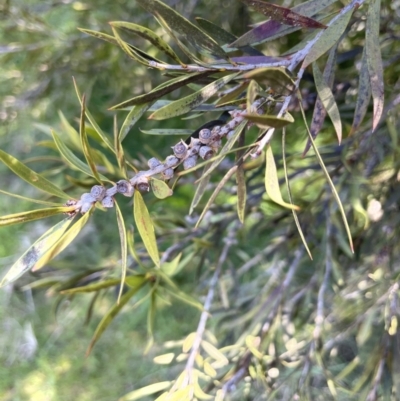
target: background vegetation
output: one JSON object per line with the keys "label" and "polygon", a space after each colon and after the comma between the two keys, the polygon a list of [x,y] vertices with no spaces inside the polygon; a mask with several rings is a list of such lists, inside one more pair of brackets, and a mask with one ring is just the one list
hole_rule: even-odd
{"label": "background vegetation", "polygon": [[[339,146],[332,122],[327,118],[315,142],[341,199],[354,245],[352,253],[339,207],[313,149],[301,157],[309,137],[297,103],[289,105],[295,121],[287,127],[285,156],[282,145],[282,130],[277,130],[271,140],[284,200],[288,200],[283,162],[287,164],[293,203],[301,207],[298,218],[313,259],[309,258],[290,209],[280,206],[265,194],[265,154],[245,165],[247,204],[243,225],[237,218],[238,186],[234,177],[226,184],[196,231],[193,227],[212,192],[234,163],[234,154],[227,157],[213,175],[204,197],[190,218],[188,214],[202,169],[182,177],[175,187],[173,196],[159,200],[151,193],[144,197],[155,226],[159,250],[176,288],[168,291],[167,278],[159,278],[137,231],[134,235],[135,252],[130,252],[128,276],[143,273],[149,284],[137,292],[106,329],[88,357],[84,356],[99,322],[117,303],[119,284],[92,294],[61,294],[65,290],[121,278],[121,245],[114,211],[95,211],[77,239],[61,255],[37,272],[29,273],[0,291],[0,395],[0,400],[94,400],[135,399],[134,391],[144,386],[176,380],[185,371],[212,399],[224,393],[227,399],[396,400],[400,395],[398,315],[399,247],[398,243],[399,197],[399,37],[400,3],[387,0],[368,2],[353,10],[346,31],[338,43],[332,91],[339,109],[344,138]],[[149,91],[167,79],[158,70],[150,69],[128,58],[120,48],[83,33],[77,27],[113,34],[108,21],[128,21],[147,27],[165,39],[169,38],[151,15],[132,1],[58,2],[10,1],[1,4],[0,149],[14,156],[77,199],[96,182],[91,177],[71,168],[60,156],[51,135],[52,128],[66,139],[72,127],[79,132],[81,107],[75,93],[72,75],[86,98],[86,104],[101,129],[112,137],[114,114],[120,127],[127,112],[107,110],[112,106]],[[142,170],[150,157],[166,158],[179,136],[145,135],[142,131],[163,128],[194,130],[219,116],[220,112],[196,112],[160,121],[141,118],[123,141],[126,158]],[[206,18],[238,37],[249,30],[249,24],[263,21],[266,17],[240,2],[167,2],[194,23],[194,17]],[[373,7],[379,11],[380,27],[374,43],[382,53],[385,99],[381,120],[375,118],[380,105],[372,84],[375,103],[366,99],[366,116],[358,125],[353,121],[365,93],[362,84],[366,38]],[[33,242],[64,217],[59,216],[1,228],[0,255],[3,275]],[[254,46],[268,56],[282,55],[318,29],[302,29],[273,41]],[[50,200],[0,164],[1,190],[32,198]],[[316,97],[315,68],[307,67],[300,85],[308,122],[312,121]],[[1,216],[38,208],[32,202],[1,193]],[[201,315],[197,302],[211,308],[200,352],[190,352]],[[98,170],[113,182],[123,178],[113,156],[105,151]],[[122,37],[152,56],[163,59],[164,55],[147,41],[121,32]],[[342,10],[346,2],[335,1],[314,17],[326,24]],[[134,224],[131,199],[118,198],[128,231]],[[203,83],[178,89],[162,99],[177,100],[203,87]],[[86,130],[94,150],[104,150],[88,120]],[[256,126],[246,132],[245,144],[256,142],[259,133]],[[167,383],[147,399],[155,399],[172,384]],[[326,54],[317,62],[322,72],[328,62]],[[171,393],[173,399],[188,399],[188,394]],[[279,4],[290,8],[302,2],[286,1]],[[186,60],[174,41],[167,39],[175,51]],[[71,142],[67,143],[84,160],[83,153]],[[151,279],[161,283],[151,294]],[[196,388],[196,398],[207,397]],[[178,266],[173,261],[182,253]],[[192,365],[187,360],[196,355]]]}

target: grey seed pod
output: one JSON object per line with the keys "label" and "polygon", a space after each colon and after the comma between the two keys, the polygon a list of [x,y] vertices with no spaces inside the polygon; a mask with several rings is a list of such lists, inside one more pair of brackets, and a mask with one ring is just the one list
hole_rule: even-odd
{"label": "grey seed pod", "polygon": [[106,196],[101,202],[102,206],[106,208],[112,208],[114,205],[114,198],[111,196]]}
{"label": "grey seed pod", "polygon": [[185,157],[187,152],[188,146],[186,143],[181,140],[181,141],[172,147],[174,153],[177,158],[181,159]]}
{"label": "grey seed pod", "polygon": [[211,147],[207,146],[202,146],[199,151],[199,155],[202,159],[207,160],[213,157],[214,153],[213,149]]}
{"label": "grey seed pod", "polygon": [[[187,170],[195,166],[197,161],[197,156],[192,156],[184,160],[183,165],[184,170]],[[201,150],[203,147],[199,149]]]}
{"label": "grey seed pod", "polygon": [[214,136],[219,135],[219,134],[221,127],[219,126],[214,126],[211,131],[212,136]]}
{"label": "grey seed pod", "polygon": [[117,193],[117,189],[116,185],[106,190],[105,196],[113,196]]}
{"label": "grey seed pod", "polygon": [[162,177],[167,180],[167,179],[171,179],[174,175],[174,170],[172,168],[169,168],[165,169],[162,173]]}
{"label": "grey seed pod", "polygon": [[128,181],[124,180],[121,180],[116,183],[117,191],[119,193],[120,193],[125,196],[130,197],[133,195],[134,191],[133,185]]}
{"label": "grey seed pod", "polygon": [[89,202],[83,202],[80,210],[81,214],[85,214],[86,213],[90,210],[93,205],[93,203]]}
{"label": "grey seed pod", "polygon": [[149,180],[148,177],[144,176],[142,176],[137,179],[135,184],[135,188],[141,192],[148,192],[150,188]]}
{"label": "grey seed pod", "polygon": [[226,125],[222,127],[219,133],[219,136],[220,138],[226,136],[230,130],[230,128]]}
{"label": "grey seed pod", "polygon": [[236,131],[232,130],[227,134],[227,139],[229,140],[230,139],[234,136],[235,132]]}
{"label": "grey seed pod", "polygon": [[233,119],[229,121],[226,126],[230,129],[232,130],[233,129],[238,125],[236,120],[234,119]]}
{"label": "grey seed pod", "polygon": [[148,160],[148,165],[150,169],[151,169],[155,168],[161,164],[161,162],[156,158],[154,157]]}
{"label": "grey seed pod", "polygon": [[80,199],[82,204],[87,203],[94,203],[98,200],[90,193],[86,193],[82,194]]}
{"label": "grey seed pod", "polygon": [[207,144],[210,142],[212,135],[210,130],[208,129],[203,129],[199,131],[199,139],[203,144]]}
{"label": "grey seed pod", "polygon": [[237,115],[234,120],[238,123],[241,123],[244,119],[245,118],[241,115]]}
{"label": "grey seed pod", "polygon": [[214,151],[218,151],[218,149],[222,146],[222,142],[220,138],[219,140],[217,140],[211,143],[210,145],[213,150]]}
{"label": "grey seed pod", "polygon": [[165,161],[165,166],[168,167],[174,167],[178,165],[180,161],[176,156],[171,155],[167,157]]}
{"label": "grey seed pod", "polygon": [[90,192],[93,197],[98,201],[100,201],[105,196],[106,192],[106,188],[104,186],[98,185],[96,185],[92,187]]}

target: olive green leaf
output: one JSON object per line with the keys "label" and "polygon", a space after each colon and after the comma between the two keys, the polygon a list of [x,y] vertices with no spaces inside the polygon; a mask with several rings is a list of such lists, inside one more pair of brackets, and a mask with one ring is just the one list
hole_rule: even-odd
{"label": "olive green leaf", "polygon": [[313,71],[314,79],[317,91],[322,103],[332,122],[336,132],[339,144],[341,143],[342,137],[342,125],[339,110],[337,105],[333,94],[328,84],[322,75],[316,62],[311,65],[313,65]]}
{"label": "olive green leaf", "polygon": [[100,177],[93,159],[93,154],[92,156],[91,148],[88,141],[87,134],[85,128],[85,94],[83,94],[81,101],[80,130],[80,134],[81,144],[85,158],[90,169],[92,173],[91,175],[101,184],[102,184]]}
{"label": "olive green leaf", "polygon": [[262,114],[264,115],[254,114],[242,114],[243,117],[248,120],[255,123],[258,126],[262,128],[270,127],[277,128],[282,128],[294,122],[294,118],[291,114],[287,112],[283,117],[279,117],[272,115]]}
{"label": "olive green leaf", "polygon": [[0,149],[0,159],[5,165],[26,182],[42,191],[54,196],[65,199],[70,199],[71,197],[64,192],[59,188],[41,175],[35,172],[28,167],[17,159]]}
{"label": "olive green leaf", "polygon": [[266,163],[265,180],[265,184],[266,192],[272,201],[286,208],[293,210],[299,210],[298,206],[288,203],[283,200],[279,186],[279,181],[278,179],[276,166],[274,158],[270,144],[267,145],[266,152]]}
{"label": "olive green leaf", "polygon": [[[95,332],[90,343],[86,352],[86,356],[88,356],[93,348],[95,344],[112,321],[121,310],[128,302],[143,286],[146,282],[145,278],[143,278],[142,284],[134,288],[129,289],[126,293],[121,296],[120,302],[116,304],[105,314],[97,327]],[[145,296],[134,304],[134,308],[138,306],[148,297]]]}
{"label": "olive green leaf", "polygon": [[349,135],[350,135],[356,132],[360,126],[367,112],[367,111],[371,96],[371,83],[368,68],[368,66],[366,46],[364,46],[361,62],[360,70],[359,75],[359,82],[355,109],[352,127]]}
{"label": "olive green leaf", "polygon": [[181,99],[175,101],[161,108],[152,114],[149,119],[161,120],[180,115],[184,114],[195,108],[200,105],[206,101],[214,95],[224,86],[239,75],[239,73],[233,73],[225,76],[217,80],[206,86],[200,90],[192,94]]}
{"label": "olive green leaf", "polygon": [[[211,176],[209,175],[200,181],[196,188],[195,193],[192,200],[189,211],[189,215],[191,215],[199,203],[203,196],[207,188]],[[204,176],[207,171],[210,165],[211,164],[208,164],[204,166],[203,174],[200,175]]]}
{"label": "olive green leaf", "polygon": [[[79,136],[79,134],[76,130],[69,122],[62,112],[58,111],[59,118],[60,118],[63,130],[67,136],[68,138],[68,143],[75,149],[79,151],[82,151],[81,144]],[[50,132],[51,134],[51,129]]]}
{"label": "olive green leaf", "polygon": [[170,262],[164,262],[161,266],[162,271],[168,276],[170,277],[174,275],[178,270],[179,263],[182,255],[182,253],[180,253]]}
{"label": "olive green leaf", "polygon": [[107,279],[109,280],[105,280],[95,283],[84,286],[72,288],[60,291],[60,294],[67,295],[79,293],[97,292],[100,290],[116,286],[120,283],[120,279]]}
{"label": "olive green leaf", "polygon": [[40,204],[48,206],[63,206],[62,204],[58,203],[45,201],[37,199],[31,198],[30,198],[13,193],[8,192],[0,189],[0,193],[20,199],[34,203]]}
{"label": "olive green leaf", "polygon": [[186,66],[179,58],[170,45],[152,31],[149,29],[139,25],[129,22],[118,21],[110,22],[110,25],[116,28],[124,29],[125,30],[136,34],[147,40],[160,50],[177,62],[183,66]]}
{"label": "olive green leaf", "polygon": [[151,105],[151,101],[150,103],[137,105],[133,107],[126,117],[123,124],[122,125],[119,134],[119,140],[122,142],[125,138],[131,129],[143,115],[149,108]]}
{"label": "olive green leaf", "polygon": [[119,401],[132,401],[148,396],[169,388],[171,386],[172,382],[168,381],[163,381],[165,382],[160,382],[149,385],[130,392],[117,400]]}
{"label": "olive green leaf", "polygon": [[122,269],[120,286],[118,298],[117,303],[119,303],[121,298],[124,285],[126,276],[127,268],[127,258],[128,254],[127,245],[127,234],[124,220],[123,215],[121,211],[117,202],[115,200],[116,213],[119,233],[121,245],[121,267]]}
{"label": "olive green leaf", "polygon": [[26,272],[32,268],[35,264],[51,247],[62,235],[67,228],[71,224],[72,218],[66,218],[51,228],[38,239],[13,265],[6,274],[0,283],[0,287],[8,284],[14,281]]}
{"label": "olive green leaf", "polygon": [[118,165],[119,168],[124,178],[126,179],[128,178],[126,165],[124,151],[120,138],[118,130],[117,116],[115,114],[114,117],[114,147],[116,152],[115,153]]}
{"label": "olive green leaf", "polygon": [[135,191],[134,196],[134,217],[139,233],[146,248],[151,258],[157,267],[160,267],[160,262],[158,249],[153,224],[147,208],[145,204],[142,196],[139,191]]}
{"label": "olive green leaf", "polygon": [[163,181],[152,177],[150,181],[151,187],[155,196],[160,199],[164,199],[172,195],[173,193],[172,189]]}
{"label": "olive green leaf", "polygon": [[246,187],[246,183],[243,165],[241,162],[238,166],[236,173],[237,193],[237,206],[238,218],[243,225],[244,221],[245,210],[246,204],[247,194]]}
{"label": "olive green leaf", "polygon": [[73,241],[83,228],[86,224],[89,218],[91,213],[88,212],[82,217],[56,241],[49,247],[47,252],[39,258],[31,270],[36,271],[45,266],[48,262],[56,257],[60,253]]}
{"label": "olive green leaf", "polygon": [[148,135],[168,135],[166,136],[173,135],[177,135],[181,137],[184,137],[190,135],[193,131],[194,130],[186,129],[177,129],[171,128],[167,129],[163,128],[155,128],[157,129],[145,130],[140,129],[141,132]]}
{"label": "olive green leaf", "polygon": [[[112,143],[108,136],[103,132],[87,108],[86,106],[85,109],[85,114],[90,123],[98,135],[107,146],[114,154],[116,152],[115,151]],[[80,91],[74,78],[73,79],[74,87],[79,101],[82,108],[82,97]]]}
{"label": "olive green leaf", "polygon": [[325,30],[317,41],[312,47],[307,55],[304,60],[301,68],[305,68],[329,50],[333,46],[337,43],[340,38],[348,25],[349,22],[352,15],[352,8],[346,12],[338,16],[338,18]]}
{"label": "olive green leaf", "polygon": [[71,212],[75,210],[74,206],[59,206],[55,207],[43,209],[33,210],[30,211],[13,214],[2,216],[0,216],[0,227],[5,226],[16,224],[23,223],[36,220],[41,219],[59,214]]}
{"label": "olive green leaf", "polygon": [[384,98],[384,92],[383,69],[380,45],[379,27],[380,21],[380,14],[381,0],[371,0],[369,4],[368,13],[367,12],[365,47],[367,62],[371,85],[371,90],[373,101],[374,110],[373,115],[373,131],[375,130],[379,122],[383,112]]}
{"label": "olive green leaf", "polygon": [[137,0],[137,3],[147,11],[151,13],[156,17],[161,17],[168,26],[183,37],[186,43],[190,43],[199,49],[203,49],[213,55],[224,59],[227,57],[225,53],[216,41],[202,31],[196,26],[167,5],[157,0]]}

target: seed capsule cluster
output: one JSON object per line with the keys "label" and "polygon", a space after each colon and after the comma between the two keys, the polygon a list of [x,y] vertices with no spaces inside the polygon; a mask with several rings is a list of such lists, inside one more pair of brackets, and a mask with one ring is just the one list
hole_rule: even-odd
{"label": "seed capsule cluster", "polygon": [[[100,202],[103,207],[111,209],[114,205],[114,196],[118,193],[131,198],[136,190],[147,193],[150,189],[150,180],[152,176],[160,175],[165,181],[173,178],[177,166],[182,165],[183,169],[187,170],[194,167],[199,159],[208,160],[212,158],[219,150],[222,145],[222,138],[231,139],[235,133],[235,129],[244,119],[242,109],[236,109],[229,112],[232,118],[224,125],[220,126],[216,126],[211,129],[204,129],[200,130],[198,138],[192,138],[189,145],[182,140],[172,147],[173,154],[168,156],[163,162],[154,157],[148,160],[149,170],[139,172],[129,180],[120,180],[113,186],[107,189],[101,185],[96,185],[92,187],[89,193],[84,193],[78,201],[72,200],[68,201],[66,205],[70,206],[72,205],[76,206],[75,212],[70,212],[69,215],[74,215],[79,211],[83,214],[88,212],[96,202]],[[266,100],[261,98],[256,100],[252,105],[252,109],[256,112],[260,111],[260,106]]]}

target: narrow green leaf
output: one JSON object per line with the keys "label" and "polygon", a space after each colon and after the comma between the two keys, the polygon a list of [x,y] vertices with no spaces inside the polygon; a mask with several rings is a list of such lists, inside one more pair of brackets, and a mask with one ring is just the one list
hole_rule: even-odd
{"label": "narrow green leaf", "polygon": [[351,130],[350,135],[356,132],[360,126],[367,112],[367,111],[371,96],[371,83],[368,68],[367,54],[366,50],[366,46],[364,46],[363,52],[361,60],[361,65],[359,75],[359,82],[355,109],[353,122]]}
{"label": "narrow green leaf", "polygon": [[247,195],[245,177],[243,165],[244,164],[240,163],[236,172],[237,192],[237,206],[238,218],[243,225],[244,221],[245,211]]}
{"label": "narrow green leaf", "polygon": [[71,212],[75,210],[74,206],[59,206],[57,207],[34,210],[13,214],[10,215],[0,216],[0,227],[32,221],[56,215],[58,214]]}
{"label": "narrow green leaf", "polygon": [[5,165],[26,182],[42,191],[54,196],[65,199],[70,199],[71,197],[64,192],[59,188],[41,175],[35,172],[29,168],[24,164],[17,159],[0,149],[0,159]]}
{"label": "narrow green leaf", "polygon": [[224,86],[239,75],[239,73],[233,73],[225,76],[217,80],[206,86],[200,90],[192,94],[181,99],[175,101],[161,108],[152,114],[149,119],[161,120],[180,115],[184,114],[195,108],[200,105],[206,101],[214,95]]}
{"label": "narrow green leaf", "polygon": [[66,218],[51,228],[38,239],[13,265],[6,274],[0,283],[0,287],[4,286],[14,281],[26,272],[32,268],[42,255],[46,253],[51,247],[62,235],[67,228],[71,224],[72,218]]}
{"label": "narrow green leaf", "polygon": [[215,56],[226,59],[226,54],[218,44],[210,37],[189,21],[167,5],[157,0],[137,0],[137,4],[141,6],[147,11],[151,13],[156,17],[161,17],[172,29],[183,37],[185,42],[193,44],[197,48],[205,50]]}
{"label": "narrow green leaf", "polygon": [[121,245],[121,264],[122,269],[120,287],[117,303],[119,303],[121,299],[122,294],[126,276],[127,268],[127,252],[128,254],[127,245],[127,234],[124,219],[121,211],[117,202],[115,202],[118,227]]}
{"label": "narrow green leaf", "polygon": [[[113,145],[111,141],[108,137],[101,129],[87,108],[85,106],[85,114],[90,123],[96,132],[102,140],[113,153],[115,153],[115,151]],[[82,106],[82,97],[79,89],[75,80],[74,78],[73,81],[76,93],[81,106]]]}
{"label": "narrow green leaf", "polygon": [[102,184],[100,177],[93,159],[93,155],[92,155],[85,128],[85,93],[81,100],[81,104],[80,127],[80,134],[81,144],[85,158],[94,178],[101,184]]}
{"label": "narrow green leaf", "polygon": [[124,178],[127,179],[128,177],[125,159],[124,151],[120,138],[118,130],[117,116],[115,114],[114,117],[114,146],[116,153],[116,157],[119,169],[120,169]]}
{"label": "narrow green leaf", "polygon": [[171,296],[191,306],[193,306],[201,311],[203,310],[203,305],[198,301],[189,295],[185,293],[182,291],[175,289],[170,289],[164,286],[164,290]]}
{"label": "narrow green leaf", "polygon": [[175,129],[171,128],[167,129],[159,128],[161,129],[142,130],[140,129],[141,132],[148,135],[179,135],[177,136],[184,137],[190,135],[193,131],[194,130],[186,129]]}
{"label": "narrow green leaf", "polygon": [[79,293],[82,293],[97,292],[103,289],[116,286],[120,283],[120,279],[107,279],[109,280],[105,280],[95,283],[84,286],[72,288],[60,291],[60,294],[67,295]]}
{"label": "narrow green leaf", "polygon": [[49,206],[63,206],[62,204],[58,203],[45,201],[37,199],[31,198],[8,192],[0,189],[0,193],[20,199],[30,202],[44,205]]}
{"label": "narrow green leaf", "polygon": [[139,191],[135,191],[134,196],[134,217],[139,233],[146,248],[151,258],[156,266],[160,267],[160,262],[158,249],[153,224],[147,208],[145,204],[142,196]]}
{"label": "narrow green leaf", "polygon": [[[196,116],[202,116],[201,112],[216,112],[220,113],[222,111],[229,111],[235,109],[235,107],[229,106],[216,106],[215,104],[211,104],[207,103],[208,104],[201,104],[193,109],[192,111],[198,112],[200,113]],[[157,111],[163,107],[164,107],[174,102],[174,101],[163,100],[159,100],[153,104],[149,109],[149,111]],[[189,119],[194,117],[187,117],[185,118],[181,118],[184,119]]]}
{"label": "narrow green leaf", "polygon": [[182,66],[186,66],[179,58],[170,45],[152,31],[149,29],[139,25],[133,23],[120,21],[110,22],[110,25],[116,28],[124,29],[125,30],[136,34],[147,40],[160,50],[170,57]]}
{"label": "narrow green leaf", "polygon": [[150,299],[150,303],[148,311],[147,320],[147,336],[148,338],[146,346],[144,352],[146,355],[154,343],[154,326],[156,311],[156,297],[157,295],[156,286],[153,286],[151,293]]}
{"label": "narrow green leaf", "polygon": [[162,271],[168,276],[170,277],[176,274],[182,254],[183,253],[179,253],[171,262],[164,262],[161,266]]}
{"label": "narrow green leaf", "polygon": [[[142,287],[145,282],[144,278],[141,286],[136,287],[129,290],[121,297],[120,302],[116,304],[105,314],[97,327],[87,350],[86,355],[87,356],[89,355],[95,344],[99,339],[103,333],[110,324],[115,317],[120,311],[127,303]],[[146,296],[136,303],[136,307],[140,303],[140,301],[146,298]]]}
{"label": "narrow green leaf", "polygon": [[168,389],[171,385],[173,383],[169,381],[165,381],[163,382],[155,383],[141,388],[133,391],[125,395],[118,400],[119,401],[133,401],[158,392],[164,390]]}
{"label": "narrow green leaf", "polygon": [[327,83],[322,75],[316,62],[312,64],[313,66],[313,71],[314,79],[317,91],[320,99],[334,126],[337,136],[340,145],[342,138],[342,125],[339,110],[337,105],[333,94],[328,83]]}
{"label": "narrow green leaf", "polygon": [[329,50],[340,38],[347,27],[348,24],[352,15],[352,8],[345,13],[340,15],[322,34],[319,39],[310,50],[304,60],[301,68],[305,68]]}
{"label": "narrow green leaf", "polygon": [[[289,200],[291,205],[294,205],[290,185],[288,175],[286,160],[286,130],[287,129],[283,128],[282,137],[282,156],[284,172],[286,184]],[[304,246],[311,260],[313,259],[311,252],[309,248],[302,229],[295,209],[292,209],[293,217],[298,231]]]}
{"label": "narrow green leaf", "polygon": [[383,113],[384,97],[384,92],[383,69],[380,45],[380,37],[379,33],[381,0],[371,0],[368,9],[366,25],[366,44],[365,42],[368,69],[370,78],[374,110],[373,113],[373,131],[376,129]]}
{"label": "narrow green leaf", "polygon": [[283,117],[279,117],[272,115],[265,114],[261,115],[257,114],[242,114],[244,118],[254,123],[258,126],[262,128],[270,127],[277,128],[282,128],[294,122],[294,118],[291,114],[287,112]]}
{"label": "narrow green leaf", "polygon": [[32,270],[36,271],[44,266],[53,259],[67,247],[76,237],[83,228],[87,222],[89,218],[91,213],[88,212],[82,217],[52,245],[48,250],[41,258],[37,260]]}
{"label": "narrow green leaf", "polygon": [[[89,176],[93,177],[93,174],[89,167],[74,154],[64,143],[56,132],[52,130],[51,132],[55,143],[58,150],[63,158],[68,164],[71,167],[84,173]],[[100,178],[104,181],[110,182],[106,177],[100,174]]]}
{"label": "narrow green leaf", "polygon": [[63,129],[63,133],[64,131],[68,137],[70,143],[76,150],[80,151],[82,150],[80,141],[79,134],[76,130],[68,121],[64,115],[61,111],[58,111],[59,118],[60,118]]}
{"label": "narrow green leaf", "polygon": [[163,181],[152,177],[150,181],[151,187],[155,196],[160,199],[164,199],[172,195],[173,193],[172,189]]}
{"label": "narrow green leaf", "polygon": [[299,210],[299,207],[286,202],[283,200],[279,186],[279,181],[278,179],[276,166],[274,158],[270,144],[268,144],[266,151],[266,161],[265,184],[266,192],[272,201],[286,208],[293,210]]}
{"label": "narrow green leaf", "polygon": [[302,106],[300,97],[299,96],[300,101],[299,103],[302,115],[311,143],[316,155],[318,161],[330,186],[337,203],[342,216],[342,218],[346,231],[348,238],[351,251],[354,253],[354,248],[350,229],[347,220],[346,214],[339,196],[333,183],[326,168],[324,163],[312,136],[308,126],[304,110]]}
{"label": "narrow green leaf", "polygon": [[131,111],[130,111],[126,117],[122,126],[121,127],[119,134],[119,140],[122,142],[125,138],[131,129],[143,115],[151,106],[151,102],[146,104],[142,104],[134,106]]}
{"label": "narrow green leaf", "polygon": [[[199,203],[203,196],[207,188],[211,176],[209,175],[205,177],[205,178],[201,180],[197,186],[189,211],[189,215],[191,215]],[[206,173],[210,165],[209,163],[208,165],[204,166],[204,168],[202,176]]]}

